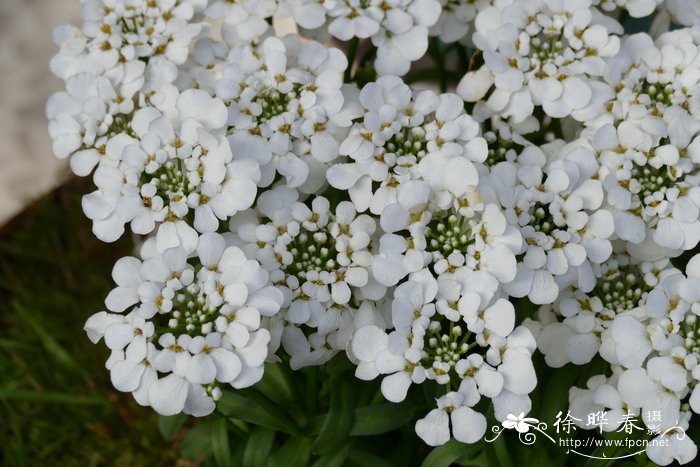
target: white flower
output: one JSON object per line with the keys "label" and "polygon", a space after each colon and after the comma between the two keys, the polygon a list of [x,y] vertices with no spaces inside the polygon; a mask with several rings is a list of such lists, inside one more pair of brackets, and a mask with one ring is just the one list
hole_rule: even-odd
{"label": "white flower", "polygon": [[430,28],[430,35],[439,37],[440,40],[445,43],[450,43],[458,41],[463,42],[471,42],[469,33],[473,30],[474,24],[474,20],[478,12],[491,5],[492,1],[486,0],[441,0],[442,11],[437,23]]}
{"label": "white flower", "polygon": [[[140,79],[134,82],[137,91],[144,85],[144,62],[163,57],[165,61],[177,65],[184,63],[187,58],[190,42],[195,38],[208,32],[207,24],[193,21],[194,13],[202,10],[207,2],[202,0],[186,0],[179,2],[168,0],[88,0],[83,3],[82,16],[84,21],[82,32],[70,31],[64,28],[57,37],[61,50],[51,62],[51,70],[58,76],[66,80],[75,73],[86,72],[109,77],[117,83],[132,81],[123,79],[128,69],[138,65],[141,70]],[[169,66],[166,62],[158,66]]]}
{"label": "white flower", "polygon": [[688,3],[682,0],[665,0],[664,5],[668,10],[670,12],[674,22],[686,26],[692,26],[700,24],[700,5],[692,3]]}
{"label": "white flower", "polygon": [[[441,11],[440,3],[436,0],[392,0],[388,1],[374,0],[367,1],[350,0],[342,1],[323,2],[328,10],[327,15],[332,18],[328,26],[328,32],[340,40],[346,41],[352,38],[371,38],[373,45],[377,47],[377,56],[375,60],[375,69],[381,75],[404,75],[409,69],[412,61],[420,59],[427,51],[428,43],[428,28],[437,22]],[[311,12],[312,16],[307,24],[313,28],[321,25],[317,10],[307,7],[305,10],[295,10],[295,18],[299,17],[301,12]],[[297,20],[298,24],[305,25]]]}
{"label": "white flower", "polygon": [[205,11],[206,16],[216,19],[223,19],[225,24],[234,28],[237,36],[244,41],[251,41],[264,35],[270,27],[267,20],[275,14],[277,9],[277,0],[248,0],[232,2],[225,0],[216,0],[209,3]]}
{"label": "white flower", "polygon": [[697,447],[693,440],[684,432],[677,429],[673,429],[653,439],[647,444],[646,453],[650,460],[659,465],[670,465],[674,460],[681,464],[687,464],[694,460],[697,455]]}
{"label": "white flower", "polygon": [[663,0],[593,0],[592,3],[600,8],[604,11],[608,12],[616,10],[618,8],[622,8],[628,11],[630,16],[635,18],[639,18],[651,15],[659,4],[663,3]]}
{"label": "white flower", "polygon": [[[340,202],[333,214],[329,208],[329,201],[322,197],[314,197],[309,206],[296,201],[297,195],[291,190],[275,189],[260,195],[257,215],[236,219],[232,226],[246,251],[261,262],[270,273],[272,280],[285,295],[285,326],[290,328],[301,327],[314,329],[313,333],[307,337],[300,330],[288,329],[282,336],[282,343],[292,356],[292,367],[299,367],[308,364],[321,364],[339,350],[345,350],[354,332],[354,314],[366,299],[378,300],[384,296],[385,288],[371,280],[370,271],[373,259],[368,249],[376,223],[367,215],[358,215],[350,202]],[[312,359],[309,354],[319,350]]]}
{"label": "white flower", "polygon": [[260,186],[269,186],[277,173],[286,177],[287,185],[293,188],[305,187],[305,192],[311,192],[319,187],[318,181],[309,177],[322,177],[326,167],[338,157],[339,140],[344,134],[344,127],[349,126],[343,105],[342,74],[348,64],[343,52],[334,48],[326,48],[319,43],[311,41],[302,43],[297,36],[287,36],[284,41],[272,37],[267,39],[256,49],[248,45],[241,45],[230,51],[228,64],[223,73],[223,78],[216,83],[216,95],[225,101],[228,107],[228,135],[234,157],[252,158],[260,164],[262,171]]}
{"label": "white flower", "polygon": [[142,263],[135,258],[124,258],[115,265],[114,276],[118,286],[108,297],[108,306],[115,311],[131,311],[124,317],[101,312],[88,319],[85,328],[93,342],[104,336],[105,343],[114,352],[108,363],[115,389],[132,393],[139,403],[152,406],[159,413],[169,416],[183,411],[199,417],[210,413],[221,394],[220,384],[229,384],[235,388],[251,386],[262,377],[263,365],[268,355],[269,331],[260,327],[262,316],[270,317],[277,313],[283,301],[282,293],[268,283],[268,275],[256,261],[247,258],[239,248],[226,245],[226,241],[217,233],[201,235],[196,249],[197,261],[190,261],[182,248],[169,249],[161,256],[151,256]]}
{"label": "white flower", "polygon": [[482,414],[475,411],[469,406],[463,395],[458,392],[451,392],[437,400],[438,408],[431,411],[423,418],[417,421],[415,427],[417,435],[430,446],[438,446],[446,443],[452,437],[458,441],[465,443],[475,443],[483,437],[487,426],[486,419]]}
{"label": "white flower", "polygon": [[147,107],[136,112],[131,123],[131,136],[121,135],[110,140],[106,152],[117,153],[118,164],[103,164],[96,171],[94,177],[98,190],[84,197],[83,208],[87,216],[93,220],[93,230],[99,238],[105,241],[114,241],[124,232],[124,224],[129,223],[136,234],[149,234],[161,221],[174,222],[186,217],[190,212],[194,213],[194,228],[201,232],[211,232],[217,229],[220,221],[224,221],[239,211],[250,207],[255,199],[260,172],[258,165],[250,159],[233,160],[229,145],[222,133],[226,118],[226,111],[223,103],[198,90],[187,90],[177,98],[178,121],[174,123],[153,108]]}
{"label": "white flower", "polygon": [[615,127],[611,124],[603,125],[593,136],[592,143],[600,153],[601,166],[599,175],[606,193],[606,199],[615,220],[615,231],[620,238],[639,244],[646,238],[648,230],[657,245],[674,250],[685,250],[693,248],[700,240],[700,180],[693,174],[694,164],[684,147],[690,142],[690,138],[669,144],[659,145],[659,137],[652,137],[632,123],[625,121]]}
{"label": "white flower", "polygon": [[[586,383],[586,389],[572,387],[569,392],[569,406],[568,411],[571,415],[574,424],[583,429],[597,429],[609,432],[616,431],[624,421],[625,417],[637,417],[640,413],[639,408],[632,407],[623,401],[616,387],[619,374],[617,372],[607,379],[604,375],[597,375],[588,379]],[[598,413],[604,413],[606,422],[599,425],[589,423],[588,416]]]}
{"label": "white flower", "polygon": [[[443,386],[450,384],[460,388],[458,393],[449,393],[438,401],[438,408],[416,424],[417,433],[430,445],[444,444],[450,437],[447,412],[460,413],[453,421],[452,433],[455,438],[464,442],[476,442],[483,434],[481,423],[483,416],[467,408],[477,403],[483,396],[495,399],[505,392],[509,396],[525,396],[534,389],[537,382],[530,356],[535,348],[535,341],[529,331],[522,327],[514,329],[514,310],[509,302],[499,297],[499,282],[490,274],[461,267],[452,272],[443,274],[436,280],[428,268],[411,274],[408,281],[395,288],[391,319],[394,330],[389,334],[373,325],[360,328],[355,334],[352,345],[352,354],[358,361],[356,376],[362,379],[373,379],[380,375],[388,375],[382,380],[381,389],[386,400],[397,402],[403,401],[411,384],[421,384],[427,378]],[[467,418],[476,425],[470,429],[465,425]]]}
{"label": "white flower", "polygon": [[653,357],[647,364],[647,370],[640,368],[627,370],[620,375],[618,386],[619,393],[623,400],[632,407],[638,407],[642,409],[642,413],[648,413],[649,411],[660,412],[661,416],[660,424],[664,426],[674,426],[680,419],[680,399],[687,389],[686,370],[669,358],[661,357]]}
{"label": "white flower", "polygon": [[53,152],[56,157],[62,159],[70,156],[71,169],[79,176],[85,176],[91,173],[98,163],[116,163],[121,156],[113,151],[107,152],[108,139],[122,134],[128,126],[134,106],[131,95],[124,96],[118,95],[108,79],[87,73],[80,73],[70,76],[66,82],[66,91],[53,94],[47,102],[46,113],[49,123],[49,133],[53,141]]}
{"label": "white flower", "polygon": [[[700,76],[697,45],[688,46],[694,42],[690,32],[686,29],[663,34],[655,41],[645,33],[628,36],[624,41],[620,52],[606,64],[604,74],[605,84],[598,88],[598,95],[586,109],[581,111],[581,120],[589,127],[595,129],[606,123],[615,123],[622,120],[635,124],[653,136],[665,137],[678,131],[677,127],[682,119],[690,114],[697,115],[698,99],[695,89]],[[691,121],[691,125],[698,126]]]}
{"label": "white flower", "polygon": [[[473,163],[483,162],[487,154],[486,142],[480,137],[478,124],[463,111],[463,104],[457,95],[451,94],[437,94],[428,90],[413,94],[410,88],[397,77],[381,77],[376,82],[367,84],[360,93],[360,102],[365,111],[362,123],[355,124],[339,148],[341,155],[349,156],[353,162],[336,164],[329,169],[327,175],[329,183],[336,188],[349,191],[350,197],[359,211],[368,209],[375,214],[381,214],[386,206],[396,201],[397,189],[401,184],[411,180],[430,178],[433,184],[446,183],[448,188],[459,184],[461,192],[454,193],[461,196],[468,185],[477,183],[478,177]],[[440,180],[445,172],[452,178],[446,181]],[[461,159],[460,163],[447,164],[453,159]],[[459,171],[450,174],[450,169]]]}
{"label": "white flower", "polygon": [[506,292],[516,297],[527,296],[535,304],[552,303],[558,296],[560,289],[574,282],[584,291],[590,291],[594,285],[592,265],[606,260],[612,251],[610,240],[614,230],[613,217],[607,210],[600,209],[603,199],[603,191],[600,181],[590,178],[597,172],[597,163],[593,152],[582,147],[564,147],[559,153],[557,159],[547,163],[544,157],[533,158],[530,151],[524,151],[519,162],[502,162],[493,167],[488,183],[503,207],[509,223],[518,227],[524,240],[519,253],[524,255],[519,264],[515,280],[505,285]]}
{"label": "white flower", "polygon": [[[592,91],[588,81],[602,73],[604,58],[614,56],[619,48],[619,39],[609,33],[621,31],[621,27],[612,21],[609,27],[615,27],[612,31],[600,24],[594,24],[589,0],[560,2],[552,0],[527,1],[518,0],[482,9],[475,19],[476,30],[473,39],[476,46],[483,51],[485,67],[491,74],[495,88],[486,102],[489,110],[520,122],[532,114],[535,106],[541,106],[548,115],[555,118],[563,118],[586,106],[592,97]],[[475,73],[464,78],[469,81],[475,80],[479,90],[485,87],[477,83],[485,79]],[[462,89],[470,88],[469,82],[459,83]],[[462,96],[479,99],[482,93]]]}
{"label": "white flower", "polygon": [[670,299],[660,288],[653,288],[661,279],[665,285],[670,285],[669,277],[679,276],[678,271],[669,267],[668,261],[638,263],[627,255],[617,254],[594,270],[597,279],[595,287],[587,294],[578,289],[563,292],[553,307],[553,311],[564,319],[561,323],[555,322],[545,325],[538,336],[538,347],[545,356],[546,363],[553,367],[560,367],[569,362],[579,365],[588,363],[597,354],[601,344],[601,334],[615,322],[616,316],[626,314],[643,319],[648,315],[656,315],[668,308],[667,302],[674,299],[672,292]]}
{"label": "white flower", "polygon": [[214,94],[216,84],[223,76],[223,71],[227,65],[227,57],[230,51],[230,48],[227,43],[213,40],[212,38],[207,37],[197,39],[192,47],[192,51],[187,61],[182,65],[178,67],[178,73],[175,85],[182,91],[192,88],[200,89],[206,91],[210,94]]}

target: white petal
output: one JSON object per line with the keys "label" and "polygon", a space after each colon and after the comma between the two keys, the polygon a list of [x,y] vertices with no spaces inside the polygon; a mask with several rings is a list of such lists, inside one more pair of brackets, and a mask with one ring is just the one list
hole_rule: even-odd
{"label": "white petal", "polygon": [[130,392],[138,389],[145,367],[144,365],[126,360],[122,360],[122,361],[115,363],[110,372],[110,376],[112,383],[117,390],[124,392]]}
{"label": "white petal", "polygon": [[189,388],[189,383],[183,378],[174,374],[170,374],[164,378],[160,379],[152,384],[149,393],[149,397],[151,405],[155,411],[162,415],[174,415],[183,411]]}
{"label": "white petal", "polygon": [[485,417],[480,413],[468,407],[458,407],[451,413],[452,431],[454,438],[458,441],[466,443],[474,443],[480,440],[483,436],[486,430],[487,424]]}
{"label": "white petal", "polygon": [[397,403],[403,401],[405,398],[412,381],[410,375],[404,371],[400,371],[388,376],[383,379],[381,385],[381,391],[385,398],[391,402]]}
{"label": "white petal", "polygon": [[210,356],[204,353],[199,353],[190,359],[185,376],[191,383],[208,384],[214,381],[217,372],[216,367]]}
{"label": "white petal", "polygon": [[449,441],[450,437],[449,422],[449,417],[445,411],[440,409],[433,409],[422,419],[418,420],[415,426],[416,434],[427,444],[431,446],[437,446],[442,445]]}

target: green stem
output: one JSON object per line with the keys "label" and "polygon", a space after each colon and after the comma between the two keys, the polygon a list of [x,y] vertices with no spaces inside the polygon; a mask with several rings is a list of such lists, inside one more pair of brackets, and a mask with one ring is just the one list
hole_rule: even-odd
{"label": "green stem", "polygon": [[353,67],[359,43],[359,37],[355,37],[350,41],[347,53],[348,65],[345,71],[344,77],[344,81],[347,83],[351,82],[353,78]]}
{"label": "green stem", "polygon": [[441,92],[445,92],[447,89],[447,77],[445,67],[445,62],[444,57],[441,51],[440,52],[439,41],[437,37],[430,38],[429,53],[433,60],[437,70],[438,74]]}
{"label": "green stem", "polygon": [[309,369],[307,377],[307,386],[306,391],[308,414],[316,414],[317,409],[318,389],[318,367],[312,365]]}

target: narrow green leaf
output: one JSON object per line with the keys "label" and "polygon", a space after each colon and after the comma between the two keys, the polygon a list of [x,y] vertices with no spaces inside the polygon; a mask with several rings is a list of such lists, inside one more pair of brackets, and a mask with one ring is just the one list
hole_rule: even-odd
{"label": "narrow green leaf", "polygon": [[171,416],[162,416],[162,415],[158,417],[158,428],[164,439],[169,440],[173,439],[184,424],[187,418],[187,415],[183,413]]}
{"label": "narrow green leaf", "polygon": [[334,374],[341,373],[354,367],[351,361],[347,358],[345,354],[338,354],[328,362],[325,364],[325,368],[329,373]]}
{"label": "narrow green leaf", "polygon": [[207,457],[211,451],[211,435],[212,427],[210,422],[204,421],[194,426],[187,434],[181,446],[181,455],[185,458],[190,460],[199,461]]}
{"label": "narrow green leaf", "polygon": [[0,338],[0,347],[12,350],[15,349],[20,349],[24,350],[33,349],[33,347],[30,343],[22,341],[4,338]]}
{"label": "narrow green leaf", "polygon": [[29,401],[33,401],[43,403],[51,403],[73,405],[98,405],[107,404],[106,400],[100,397],[94,396],[87,396],[54,392],[16,389],[0,389],[0,399],[9,399]]}
{"label": "narrow green leaf", "polygon": [[313,452],[322,455],[331,453],[343,444],[348,436],[353,425],[354,412],[353,401],[353,394],[349,385],[345,384],[338,384],[334,389],[331,395],[330,409],[323,427],[313,444]]}
{"label": "narrow green leaf", "polygon": [[273,456],[270,460],[269,467],[307,467],[310,460],[312,440],[306,437],[293,437],[283,445]]}
{"label": "narrow green leaf", "polygon": [[263,405],[244,396],[239,393],[235,393],[231,391],[225,391],[222,397],[217,403],[217,407],[220,412],[229,417],[245,421],[257,425],[291,434],[299,434],[299,428],[286,417],[283,412],[273,405]]}
{"label": "narrow green leaf", "polygon": [[324,425],[328,415],[327,413],[312,417],[307,423],[304,427],[305,433],[311,436],[319,434]]}
{"label": "narrow green leaf", "polygon": [[294,390],[291,382],[283,367],[283,364],[275,363],[269,363],[265,365],[264,376],[254,387],[265,395],[269,399],[277,403],[281,403],[294,400]]}
{"label": "narrow green leaf", "polygon": [[461,443],[452,438],[451,440],[444,445],[434,448],[424,460],[422,464],[423,467],[449,467],[456,461],[462,457],[472,454],[476,454],[476,451],[480,449],[480,445],[473,445]]}
{"label": "narrow green leaf", "polygon": [[496,440],[491,443],[487,443],[486,450],[493,449],[499,467],[511,467],[514,465],[511,458],[506,441],[504,436],[499,436]]}
{"label": "narrow green leaf", "polygon": [[17,301],[13,303],[16,316],[24,322],[39,339],[49,355],[51,355],[58,363],[79,373],[84,373],[84,368],[76,362],[69,352],[66,351],[29,311],[24,309]]}
{"label": "narrow green leaf", "polygon": [[268,459],[273,446],[275,435],[275,431],[262,427],[257,427],[249,437],[245,447],[242,466],[245,467],[266,467]]}
{"label": "narrow green leaf", "polygon": [[339,449],[334,452],[320,457],[311,467],[341,467],[344,465],[347,458],[348,457],[349,445],[346,444],[342,449]]}
{"label": "narrow green leaf", "polygon": [[232,465],[232,456],[229,443],[229,435],[226,418],[221,417],[215,420],[213,423],[211,434],[211,441],[212,453],[216,462],[219,467],[228,467]]}
{"label": "narrow green leaf", "polygon": [[[461,466],[470,467],[491,467],[491,466],[485,453],[482,451],[475,455],[474,452],[460,458],[456,463]],[[546,458],[539,463],[529,463],[526,465],[552,465]]]}
{"label": "narrow green leaf", "polygon": [[406,425],[413,417],[415,410],[414,406],[407,404],[398,404],[388,403],[386,404],[374,405],[356,409],[355,414],[354,423],[350,432],[350,436],[364,436],[382,434]]}
{"label": "narrow green leaf", "polygon": [[376,455],[369,452],[357,449],[351,449],[348,453],[346,465],[350,466],[365,467],[369,466],[374,467],[394,467],[392,463],[386,461]]}

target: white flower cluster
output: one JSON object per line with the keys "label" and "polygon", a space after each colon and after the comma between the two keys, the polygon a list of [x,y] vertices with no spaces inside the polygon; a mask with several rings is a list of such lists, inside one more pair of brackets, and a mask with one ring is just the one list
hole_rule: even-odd
{"label": "white flower cluster", "polygon": [[215,83],[215,95],[226,103],[228,110],[227,131],[229,142],[234,153],[258,161],[262,170],[261,186],[269,186],[274,180],[277,173],[286,177],[286,185],[312,194],[324,185],[326,168],[338,157],[339,138],[343,136],[352,116],[352,111],[343,107],[342,75],[348,64],[342,52],[313,41],[302,43],[297,36],[287,36],[284,41],[274,37],[268,38],[258,47],[239,45],[230,52],[220,80]]}
{"label": "white flower cluster", "polygon": [[256,210],[232,219],[231,228],[249,257],[257,259],[270,274],[270,279],[284,295],[283,311],[272,318],[269,325],[277,348],[281,342],[289,356],[292,368],[321,364],[329,360],[337,351],[346,349],[356,326],[375,320],[383,324],[383,320],[376,313],[374,305],[368,301],[382,298],[387,290],[372,279],[370,272],[373,256],[367,249],[377,226],[369,215],[358,215],[353,204],[347,201],[340,202],[332,213],[328,199],[319,196],[312,199],[309,206],[299,201],[297,192],[288,188],[279,187],[260,195]]}
{"label": "white flower cluster", "polygon": [[[697,248],[700,237],[700,9],[677,0],[178,0],[87,0],[83,2],[84,28],[60,27],[55,35],[61,49],[50,66],[67,86],[48,101],[47,114],[56,157],[68,158],[75,174],[92,177],[96,189],[83,198],[82,207],[98,238],[111,243],[127,232],[145,236],[138,256],[119,259],[112,273],[117,286],[106,298],[106,310],[92,316],[84,326],[93,342],[103,338],[112,352],[107,364],[115,387],[163,414],[212,412],[223,391],[252,385],[262,377],[265,362],[288,364],[294,369],[323,364],[342,352],[356,366],[355,375],[364,381],[381,377],[381,392],[388,401],[404,401],[414,385],[423,384],[436,405],[414,425],[418,436],[433,447],[451,440],[475,443],[486,433],[488,403],[498,421],[529,412],[538,381],[532,356],[538,349],[550,367],[604,363],[608,370],[570,392],[570,412],[575,416],[607,409],[615,430],[627,414],[662,413],[652,431],[661,437],[689,428],[692,414],[700,411],[700,306],[700,255],[681,273],[676,258]],[[648,457],[660,464],[692,461],[697,449],[689,438],[675,437],[670,447],[649,446]],[[641,18],[656,14],[651,33],[624,34],[625,17]],[[301,32],[277,38],[270,23],[291,16]],[[435,91],[430,81],[456,86],[456,93]],[[322,45],[332,37],[349,43],[346,48]],[[430,49],[436,74],[421,60]],[[219,25],[213,36],[207,18]]]}
{"label": "white flower cluster", "polygon": [[[685,274],[663,261],[655,264],[631,262],[629,257],[619,256],[609,261],[602,269],[596,289],[589,295],[577,293],[570,298],[563,298],[556,308],[567,319],[561,324],[555,323],[545,326],[539,334],[538,343],[545,353],[550,365],[560,366],[569,360],[577,364],[587,363],[597,353],[611,365],[610,374],[593,376],[588,382],[586,389],[572,388],[569,395],[571,413],[578,425],[585,428],[586,414],[600,412],[607,413],[607,423],[602,429],[609,431],[617,430],[630,415],[641,417],[649,431],[668,440],[667,444],[649,444],[646,451],[650,459],[662,466],[675,461],[686,463],[694,459],[698,448],[683,431],[688,429],[693,412],[700,413],[700,336],[698,326],[698,304],[700,300],[700,255],[695,255],[689,263]],[[643,414],[656,414],[650,418]]]}
{"label": "white flower cluster", "polygon": [[437,23],[441,13],[441,3],[437,0],[332,0],[328,1],[306,0],[287,0],[287,6],[297,24],[302,28],[313,30],[324,27],[330,35],[342,41],[365,39],[370,38],[372,43],[376,48],[376,58],[374,62],[376,72],[381,75],[403,75],[409,71],[412,62],[419,60],[427,52],[428,44],[429,28]]}
{"label": "white flower cluster", "polygon": [[215,232],[201,235],[193,252],[180,247],[170,248],[160,254],[147,242],[142,250],[143,261],[133,257],[122,258],[114,265],[113,278],[117,285],[106,298],[107,311],[99,312],[88,319],[85,329],[93,343],[103,339],[112,352],[107,364],[115,389],[132,393],[139,404],[153,407],[159,413],[169,415],[185,412],[197,416],[207,415],[214,410],[215,402],[221,395],[221,384],[229,384],[236,388],[247,387],[258,381],[263,375],[263,365],[268,355],[269,330],[261,328],[261,317],[274,315],[280,308],[283,299],[281,291],[268,283],[268,275],[256,261],[248,259],[239,247],[227,246],[225,238]]}

